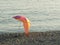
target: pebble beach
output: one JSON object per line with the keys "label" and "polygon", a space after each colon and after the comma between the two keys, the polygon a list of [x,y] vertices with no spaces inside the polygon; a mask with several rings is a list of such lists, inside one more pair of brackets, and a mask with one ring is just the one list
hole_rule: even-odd
{"label": "pebble beach", "polygon": [[0,34],[0,45],[60,45],[60,31],[51,31],[49,32],[30,32],[30,34],[28,38],[24,33],[6,33]]}

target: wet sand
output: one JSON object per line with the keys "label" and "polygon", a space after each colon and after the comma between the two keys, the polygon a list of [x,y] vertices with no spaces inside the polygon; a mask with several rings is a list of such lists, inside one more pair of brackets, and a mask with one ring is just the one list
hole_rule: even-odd
{"label": "wet sand", "polygon": [[30,32],[30,33],[29,37],[27,37],[23,34],[25,33],[6,33],[0,34],[0,45],[60,45],[60,31],[53,31],[49,32]]}

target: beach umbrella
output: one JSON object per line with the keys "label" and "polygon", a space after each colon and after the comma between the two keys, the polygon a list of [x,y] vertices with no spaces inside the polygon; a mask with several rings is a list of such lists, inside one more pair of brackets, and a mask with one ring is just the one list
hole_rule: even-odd
{"label": "beach umbrella", "polygon": [[27,36],[29,36],[29,32],[30,26],[30,21],[28,20],[29,19],[24,16],[14,16],[13,18],[17,20],[22,22],[24,27],[26,37]]}

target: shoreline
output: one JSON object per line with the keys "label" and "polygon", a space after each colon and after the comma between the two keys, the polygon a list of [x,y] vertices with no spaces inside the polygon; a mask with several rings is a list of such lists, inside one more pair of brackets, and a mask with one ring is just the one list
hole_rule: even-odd
{"label": "shoreline", "polygon": [[29,37],[26,37],[24,33],[8,33],[0,34],[0,45],[60,45],[60,31],[51,31],[49,32],[30,32],[30,33]]}

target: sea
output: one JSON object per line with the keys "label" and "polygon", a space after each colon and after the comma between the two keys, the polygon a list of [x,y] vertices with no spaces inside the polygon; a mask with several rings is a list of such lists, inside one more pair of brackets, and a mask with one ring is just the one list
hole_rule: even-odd
{"label": "sea", "polygon": [[60,31],[60,0],[0,0],[0,32],[12,32],[10,33],[17,32],[24,32],[24,30],[23,23],[20,21],[18,21],[12,18],[14,16],[15,16],[19,15],[24,16],[29,19],[31,23],[30,32],[40,32],[53,31]]}

